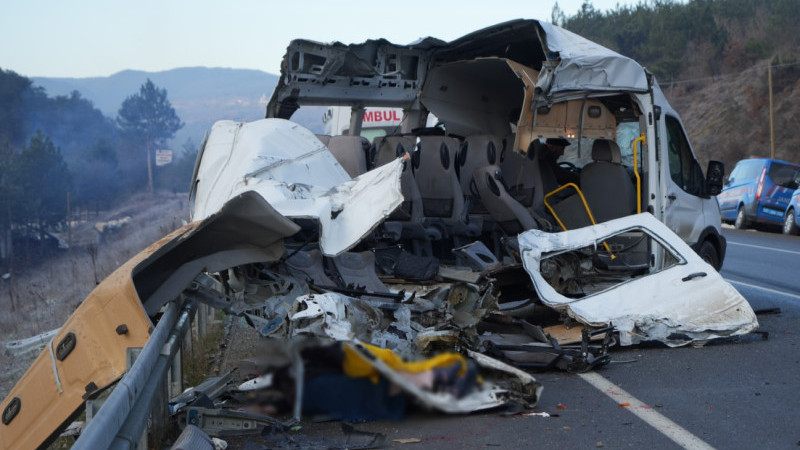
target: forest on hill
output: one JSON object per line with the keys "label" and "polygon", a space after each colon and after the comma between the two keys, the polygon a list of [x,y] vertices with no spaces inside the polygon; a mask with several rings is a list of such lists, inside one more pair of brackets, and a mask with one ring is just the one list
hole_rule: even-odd
{"label": "forest on hill", "polygon": [[800,128],[797,123],[800,113],[800,35],[796,31],[800,25],[800,0],[690,0],[686,2],[654,0],[601,12],[586,1],[575,15],[567,16],[556,5],[552,12],[552,22],[636,60],[654,74],[670,102],[681,114],[696,153],[701,160],[718,159],[725,162],[727,171],[741,158],[770,156],[769,98],[769,68],[771,64],[774,116],[775,158],[800,162]]}
{"label": "forest on hill", "polygon": [[[12,71],[0,70],[0,275],[14,266],[23,267],[35,262],[64,245],[53,235],[66,229],[68,213],[103,210],[134,193],[144,191],[150,184],[148,174],[148,158],[142,150],[147,130],[133,129],[131,123],[139,124],[143,109],[140,104],[130,105],[127,109],[134,111],[133,116],[126,115],[125,102],[114,119],[105,116],[78,92],[50,97],[43,88],[34,86],[31,80]],[[153,184],[156,189],[185,192],[188,188],[197,148],[193,142],[187,140],[182,151],[176,152],[173,163],[153,170]],[[152,141],[152,151],[158,150],[182,125],[166,99],[166,91],[153,86],[151,92],[163,95],[163,107],[172,114],[171,133]],[[133,91],[127,100],[140,100],[140,95]]]}

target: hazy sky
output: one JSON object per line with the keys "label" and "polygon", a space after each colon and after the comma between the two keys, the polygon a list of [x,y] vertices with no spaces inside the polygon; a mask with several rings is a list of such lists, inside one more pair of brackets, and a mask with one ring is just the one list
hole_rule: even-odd
{"label": "hazy sky", "polygon": [[[282,55],[291,39],[302,38],[326,42],[337,40],[347,44],[380,37],[403,45],[426,35],[451,40],[483,27],[515,18],[531,18],[549,21],[555,0],[470,0],[439,2],[428,0],[383,1],[247,0],[190,1],[164,0],[8,0],[0,10],[0,68],[29,76],[68,77],[107,76],[124,69],[155,71],[190,66],[249,68],[278,74]],[[632,0],[592,0],[594,7],[605,12],[618,4],[637,4]],[[582,0],[558,0],[559,7],[569,16],[579,11]]]}

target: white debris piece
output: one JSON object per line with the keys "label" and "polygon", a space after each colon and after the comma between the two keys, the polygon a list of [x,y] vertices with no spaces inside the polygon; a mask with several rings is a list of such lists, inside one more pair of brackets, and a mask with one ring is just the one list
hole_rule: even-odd
{"label": "white debris piece", "polygon": [[[705,262],[679,237],[649,213],[643,213],[610,221],[597,225],[555,234],[532,230],[519,234],[519,241],[524,267],[533,280],[536,290],[543,303],[557,310],[566,311],[569,316],[586,325],[597,327],[613,325],[619,332],[620,345],[631,345],[642,341],[655,340],[673,346],[704,342],[711,339],[745,334],[757,329],[758,323],[754,312],[746,299],[711,266]],[[557,254],[594,245],[600,247],[605,239],[633,230],[641,230],[663,247],[665,252],[674,252],[675,263],[657,272],[650,272],[638,277],[620,277],[619,283],[612,287],[577,298],[565,297],[545,280],[540,269],[542,261],[548,258],[548,254]]]}
{"label": "white debris piece", "polygon": [[220,121],[214,125],[202,150],[201,160],[194,175],[192,195],[192,219],[196,221],[214,214],[230,199],[246,191],[255,191],[281,214],[290,218],[315,218],[320,224],[320,248],[327,256],[335,256],[351,248],[383,221],[404,200],[399,186],[403,163],[399,159],[352,179],[345,171],[326,147],[307,129],[297,124],[281,119],[263,119],[247,123]]}
{"label": "white debris piece", "polygon": [[254,378],[244,382],[238,386],[238,391],[250,391],[262,389],[272,386],[273,380],[273,373],[269,373],[264,375]]}

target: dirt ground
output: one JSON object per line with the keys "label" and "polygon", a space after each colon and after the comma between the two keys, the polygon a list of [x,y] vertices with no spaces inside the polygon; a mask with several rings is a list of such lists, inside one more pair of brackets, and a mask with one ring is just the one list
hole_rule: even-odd
{"label": "dirt ground", "polygon": [[19,356],[12,356],[2,344],[12,340],[25,339],[59,327],[94,288],[96,284],[137,253],[188,220],[188,194],[158,193],[154,195],[143,194],[138,195],[110,210],[94,215],[78,217],[73,221],[72,248],[64,251],[44,263],[11,273],[9,278],[0,280],[0,307],[4,312],[0,317],[0,398],[4,398],[40,352],[35,350]]}

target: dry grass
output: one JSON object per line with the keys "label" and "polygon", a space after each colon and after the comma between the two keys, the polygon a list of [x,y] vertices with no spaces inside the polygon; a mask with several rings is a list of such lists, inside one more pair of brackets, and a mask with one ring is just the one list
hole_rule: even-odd
{"label": "dry grass", "polygon": [[[147,246],[181,225],[188,217],[186,195],[158,194],[154,197],[140,194],[112,211],[101,213],[99,217],[77,225],[74,234],[76,243],[70,251],[63,253],[40,265],[12,275],[11,279],[0,282],[0,307],[4,313],[0,315],[0,341],[5,341],[26,338],[59,327],[94,288],[97,280],[102,280],[122,264]],[[36,357],[36,353],[14,358],[0,350],[0,398],[4,398],[13,385]],[[94,228],[94,222],[119,218],[130,215],[131,221],[115,232],[98,233]]]}
{"label": "dry grass", "polygon": [[[215,320],[208,323],[205,336],[200,336],[193,329],[191,342],[184,342],[183,349],[183,362],[182,371],[184,386],[195,386],[199,384],[209,377],[218,375],[219,369],[217,366],[217,360],[220,353],[220,346],[223,341],[224,327],[222,320]],[[218,312],[223,318],[225,313]],[[197,327],[195,322],[193,327]]]}

